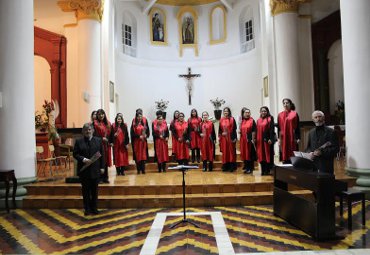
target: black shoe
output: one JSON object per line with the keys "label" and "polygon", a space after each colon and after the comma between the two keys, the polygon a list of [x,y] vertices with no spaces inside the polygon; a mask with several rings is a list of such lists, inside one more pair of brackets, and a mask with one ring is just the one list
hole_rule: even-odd
{"label": "black shoe", "polygon": [[208,170],[204,168],[203,169],[202,171],[205,172]]}
{"label": "black shoe", "polygon": [[252,170],[248,169],[244,171],[244,173],[249,174],[253,173],[252,172]]}
{"label": "black shoe", "polygon": [[124,176],[125,176],[125,172],[122,172],[121,175]]}
{"label": "black shoe", "polygon": [[103,180],[103,183],[109,183],[109,181],[107,180]]}
{"label": "black shoe", "polygon": [[100,214],[98,213],[100,212],[96,209],[92,211],[91,214],[96,215]]}
{"label": "black shoe", "polygon": [[92,214],[93,213],[87,210],[84,211],[84,216],[87,216]]}

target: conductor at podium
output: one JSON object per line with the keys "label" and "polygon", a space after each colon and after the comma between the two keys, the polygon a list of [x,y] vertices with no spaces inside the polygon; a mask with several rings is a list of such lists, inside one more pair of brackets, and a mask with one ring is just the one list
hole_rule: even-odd
{"label": "conductor at podium", "polygon": [[306,152],[309,152],[311,158],[316,166],[319,170],[321,172],[332,174],[334,174],[334,170],[333,161],[339,150],[339,146],[338,139],[337,135],[334,130],[326,126],[325,125],[325,116],[323,112],[319,111],[314,111],[312,114],[312,118],[314,123],[316,127],[309,132],[308,141]]}
{"label": "conductor at podium", "polygon": [[98,187],[100,172],[104,171],[104,155],[102,143],[101,138],[93,136],[93,127],[89,123],[85,123],[82,128],[83,138],[78,139],[75,144],[73,154],[74,157],[77,161],[77,173],[80,179],[82,187],[83,203],[85,212],[85,216],[92,214],[98,214],[97,206],[98,194]]}

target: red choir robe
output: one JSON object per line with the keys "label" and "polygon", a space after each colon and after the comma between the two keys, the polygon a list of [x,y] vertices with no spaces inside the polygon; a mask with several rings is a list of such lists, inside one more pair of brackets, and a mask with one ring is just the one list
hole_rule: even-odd
{"label": "red choir robe", "polygon": [[[176,135],[178,138],[177,146],[176,151],[177,154],[176,155],[177,160],[180,160],[189,159],[189,146],[187,142],[186,144],[186,140],[189,140],[188,129],[188,124],[187,122],[183,122],[177,121],[175,124]],[[181,142],[180,140],[181,138]]]}
{"label": "red choir robe", "polygon": [[176,155],[176,150],[178,146],[178,138],[176,134],[175,123],[178,121],[175,119],[171,122],[170,126],[172,141],[172,154]]}
{"label": "red choir robe", "polygon": [[242,119],[241,123],[240,124],[240,155],[242,160],[245,161],[249,161],[253,160],[252,151],[253,151],[252,136],[252,132],[256,132],[256,124],[253,118],[251,117],[248,119]]}
{"label": "red choir robe", "polygon": [[[133,160],[137,161],[136,160],[136,157],[135,150],[134,146],[135,142],[136,139],[140,139],[139,136],[141,135],[137,135],[134,130],[134,127],[136,122],[136,118],[135,117],[132,121],[130,132],[131,138],[131,142],[133,153]],[[141,125],[143,125],[145,130],[146,137],[147,139],[150,135],[150,132],[148,122],[146,118],[146,117],[143,116]],[[148,159],[148,149],[146,146],[146,153]]]}
{"label": "red choir robe", "polygon": [[205,121],[201,122],[201,131],[203,135],[201,138],[201,151],[202,161],[214,161],[215,149],[215,142],[216,138],[214,126],[213,122],[208,120],[209,121]]}
{"label": "red choir robe", "polygon": [[273,119],[270,115],[269,117],[263,118],[259,118],[257,121],[256,143],[257,151],[257,157],[259,162],[265,161],[265,162],[269,163],[271,162],[271,158],[273,151],[272,152],[273,147],[268,142],[270,139],[273,143],[273,130],[274,126]]}
{"label": "red choir robe", "polygon": [[[147,151],[148,153],[147,140],[148,128],[144,121],[134,124],[131,128],[131,138],[133,145],[133,150],[135,157],[135,161],[138,162],[147,160],[148,156]],[[145,139],[141,139],[139,136],[144,135]]]}
{"label": "red choir robe", "polygon": [[201,148],[201,142],[200,131],[200,127],[201,121],[202,121],[200,117],[191,117],[188,119],[188,123],[190,131],[190,135],[191,139],[190,146],[191,149],[197,149]]}
{"label": "red choir robe", "polygon": [[298,150],[298,146],[296,140],[300,139],[299,122],[299,117],[296,111],[290,110],[292,111],[284,111],[279,113],[278,118],[278,133],[280,137],[281,153],[281,160],[284,161],[289,160],[291,156],[294,156],[293,150],[294,151]]}
{"label": "red choir robe", "polygon": [[[94,121],[95,136],[103,138],[104,137],[108,139],[109,141],[111,129],[111,125],[109,121],[108,120],[108,125],[104,125],[106,124],[97,120]],[[104,142],[103,140],[103,147],[105,158],[106,165],[107,167],[111,167],[112,165],[112,160],[111,147],[110,147],[108,142]]]}
{"label": "red choir robe", "polygon": [[[220,119],[219,126],[219,134],[218,132],[220,146],[220,150],[222,153],[222,162],[223,164],[236,162],[236,150],[235,143],[232,141],[237,139],[236,130],[236,123],[234,118],[233,117],[227,118],[223,117]],[[222,135],[225,131],[226,135],[226,136]]]}
{"label": "red choir robe", "polygon": [[[153,134],[155,142],[155,146],[157,159],[158,164],[159,163],[169,162],[168,149],[168,141],[165,139],[169,137],[169,133],[168,128],[166,122],[163,121],[161,125],[157,125],[159,124],[157,122],[153,123]],[[162,135],[162,138],[159,137]]]}
{"label": "red choir robe", "polygon": [[117,167],[127,166],[129,165],[128,156],[128,151],[125,146],[129,144],[129,139],[128,135],[127,124],[125,123],[121,126],[116,126],[115,122],[112,126],[111,136],[111,140],[114,146],[113,147],[113,153],[114,165]]}

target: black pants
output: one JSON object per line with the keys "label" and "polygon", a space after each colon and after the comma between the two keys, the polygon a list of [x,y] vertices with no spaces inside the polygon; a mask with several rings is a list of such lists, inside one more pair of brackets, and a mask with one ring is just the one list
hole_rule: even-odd
{"label": "black pants", "polygon": [[188,165],[188,159],[181,159],[176,161],[179,163],[177,164],[182,165]]}
{"label": "black pants", "polygon": [[145,174],[145,166],[146,162],[145,160],[141,160],[143,161],[136,162],[137,168],[137,173],[140,174],[140,172],[144,174]]}
{"label": "black pants", "polygon": [[158,172],[163,172],[161,171],[166,172],[166,162],[161,162],[163,163],[157,163],[158,168]]}
{"label": "black pants", "polygon": [[100,174],[100,180],[104,182],[104,181],[107,182],[108,182],[108,166],[105,166],[104,168],[104,172]]}
{"label": "black pants", "polygon": [[98,186],[99,180],[97,179],[84,178],[80,179],[80,181],[82,186],[82,190],[84,209],[87,212],[97,211],[98,190]]}

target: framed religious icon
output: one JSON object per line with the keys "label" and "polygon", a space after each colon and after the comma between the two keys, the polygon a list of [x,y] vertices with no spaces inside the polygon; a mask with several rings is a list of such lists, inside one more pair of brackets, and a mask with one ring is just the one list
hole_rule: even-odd
{"label": "framed religious icon", "polygon": [[115,98],[114,89],[114,83],[111,81],[109,81],[109,98],[111,103],[114,103],[114,96]]}
{"label": "framed religious icon", "polygon": [[193,48],[195,52],[195,55],[198,56],[198,40],[197,36],[198,32],[198,15],[196,11],[193,7],[189,6],[184,6],[179,9],[179,11],[177,15],[179,34],[180,56],[184,55],[183,54],[183,50],[186,48]]}
{"label": "framed religious icon", "polygon": [[149,16],[150,28],[150,38],[151,44],[158,45],[167,45],[167,37],[166,16],[164,11],[158,8],[152,8],[148,15]]}
{"label": "framed religious icon", "polygon": [[264,97],[268,97],[269,93],[269,87],[268,80],[268,76],[265,76],[263,79],[263,87]]}

